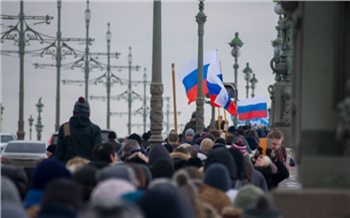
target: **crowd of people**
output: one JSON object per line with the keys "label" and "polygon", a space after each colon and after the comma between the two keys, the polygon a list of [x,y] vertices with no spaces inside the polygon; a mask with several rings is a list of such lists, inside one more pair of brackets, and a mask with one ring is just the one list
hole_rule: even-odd
{"label": "crowd of people", "polygon": [[[130,217],[141,218],[212,218],[283,217],[275,206],[269,192],[278,187],[279,183],[289,177],[289,172],[292,162],[288,160],[283,144],[283,133],[277,129],[256,129],[246,126],[236,128],[232,126],[226,129],[206,129],[201,133],[195,133],[193,122],[195,125],[195,113],[192,114],[191,120],[180,135],[172,130],[163,143],[149,144],[149,133],[142,137],[136,133],[130,134],[122,144],[118,143],[114,131],[109,134],[109,141],[103,143],[98,132],[100,128],[89,120],[90,108],[84,98],[80,97],[74,107],[70,121],[60,126],[58,144],[48,147],[48,158],[39,162],[31,174],[18,167],[1,164],[2,179],[1,194],[2,218],[126,218]],[[270,144],[267,149],[259,147],[260,137],[267,137]]]}

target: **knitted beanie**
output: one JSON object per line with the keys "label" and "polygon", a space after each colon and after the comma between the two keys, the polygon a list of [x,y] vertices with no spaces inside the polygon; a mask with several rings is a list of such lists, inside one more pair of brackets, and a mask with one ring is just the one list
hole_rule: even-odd
{"label": "knitted beanie", "polygon": [[236,130],[235,126],[231,126],[228,128],[228,132],[234,134],[235,134]]}
{"label": "knitted beanie", "polygon": [[265,195],[263,191],[259,188],[253,185],[249,184],[248,184],[239,189],[239,191],[235,199],[234,198],[233,206],[237,208],[239,208],[243,210],[247,209],[255,205],[261,197]]}
{"label": "knitted beanie", "polygon": [[165,191],[169,193],[173,193],[175,195],[179,190],[177,186],[177,185],[173,179],[169,178],[157,178],[153,180],[152,180],[146,189],[151,190]]}
{"label": "knitted beanie", "polygon": [[98,182],[99,182],[112,178],[116,178],[124,180],[129,182],[134,185],[136,185],[136,176],[134,170],[127,164],[122,163],[115,165],[106,167],[97,172],[97,173],[96,177]]}
{"label": "knitted beanie", "polygon": [[92,205],[110,204],[110,203],[119,200],[117,199],[121,199],[122,195],[126,194],[127,193],[136,191],[136,187],[134,185],[127,181],[120,179],[115,178],[112,178],[99,182],[92,192],[91,195],[90,201]]}
{"label": "knitted beanie", "polygon": [[121,152],[121,156],[124,158],[128,157],[129,156],[133,154],[131,153],[137,150],[141,151],[141,148],[139,142],[136,141],[138,140],[131,139],[127,139],[123,144],[121,148],[120,147]]}
{"label": "knitted beanie", "polygon": [[244,210],[243,217],[256,218],[280,218],[281,216],[280,212],[275,208],[266,196],[261,196],[257,201],[257,203],[252,207],[248,208]]}
{"label": "knitted beanie", "polygon": [[242,137],[238,137],[234,138],[232,145],[233,148],[241,151],[243,155],[247,155],[248,154],[247,149],[247,148],[244,141]]}
{"label": "knitted beanie", "polygon": [[195,217],[195,213],[188,199],[183,192],[179,191],[175,194],[171,192],[162,190],[149,190],[151,191],[146,191],[144,195],[137,201],[137,205],[141,208],[144,213],[145,217],[156,217],[177,218],[191,218]]}
{"label": "knitted beanie", "polygon": [[72,179],[72,175],[68,169],[66,168],[64,164],[57,160],[50,158],[52,159],[46,159],[39,163],[37,167],[34,170],[32,178],[32,183],[31,189],[44,190],[44,189],[47,184],[55,179],[59,178],[63,178]]}
{"label": "knitted beanie", "polygon": [[40,205],[46,185],[55,180],[56,179],[61,178],[72,179],[72,175],[62,162],[59,161],[52,158],[46,159],[40,162],[34,170],[32,177],[31,187],[28,192],[26,196],[24,207],[27,208],[37,205]]}
{"label": "knitted beanie", "polygon": [[204,152],[206,153],[213,147],[214,143],[211,139],[207,138],[204,138],[201,143],[200,145],[200,149]]}
{"label": "knitted beanie", "polygon": [[196,118],[196,112],[194,111],[191,116],[191,118]]}
{"label": "knitted beanie", "polygon": [[222,164],[218,163],[213,163],[213,164],[209,166],[207,170],[206,169],[205,174],[203,182],[215,188],[222,190],[223,192],[227,192],[231,187],[231,182],[229,173],[227,167]]}
{"label": "knitted beanie", "polygon": [[194,136],[194,130],[190,128],[185,131],[185,136],[191,135]]}
{"label": "knitted beanie", "polygon": [[254,137],[250,136],[246,136],[245,138],[248,143],[251,150],[255,150],[258,146],[258,142]]}
{"label": "knitted beanie", "polygon": [[90,112],[90,108],[89,104],[85,99],[84,97],[79,97],[78,101],[75,103],[73,111],[74,114],[88,114],[89,116]]}

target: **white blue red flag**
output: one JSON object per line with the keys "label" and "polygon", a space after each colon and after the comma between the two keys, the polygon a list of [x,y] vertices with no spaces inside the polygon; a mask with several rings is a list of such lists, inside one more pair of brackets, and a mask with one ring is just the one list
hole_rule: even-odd
{"label": "white blue red flag", "polygon": [[212,105],[216,107],[221,107],[225,109],[231,114],[236,116],[237,114],[237,110],[236,106],[229,96],[228,92],[224,86],[223,81],[220,62],[213,62],[215,63],[211,63],[208,69],[207,80],[207,84],[208,92]]}
{"label": "white blue red flag", "polygon": [[[198,61],[197,57],[195,57],[178,71],[178,75],[184,86],[188,100],[188,104],[189,104],[196,100],[197,96],[198,74]],[[204,53],[203,58],[203,92],[205,96],[208,92],[207,85],[207,74],[210,63],[217,61],[217,52],[218,51],[214,50],[213,51],[209,51]]]}
{"label": "white blue red flag", "polygon": [[238,116],[239,120],[247,120],[257,118],[265,118],[268,116],[267,105],[267,98],[265,97],[254,97],[256,98],[241,99],[238,103],[238,107],[237,112],[238,110]]}

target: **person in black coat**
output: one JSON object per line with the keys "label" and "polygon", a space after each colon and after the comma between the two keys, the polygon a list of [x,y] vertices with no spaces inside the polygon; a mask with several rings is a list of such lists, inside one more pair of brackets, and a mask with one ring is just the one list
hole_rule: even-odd
{"label": "person in black coat", "polygon": [[208,168],[208,167],[214,163],[220,163],[225,166],[227,167],[229,173],[233,188],[234,188],[235,183],[238,178],[237,166],[233,158],[233,157],[225,146],[226,145],[219,144],[215,144],[212,148],[208,153],[207,158],[204,165],[204,171],[205,173]]}
{"label": "person in black coat", "polygon": [[66,124],[61,125],[59,129],[58,138],[58,142],[54,153],[55,158],[66,163],[69,160],[77,156],[90,160],[92,159],[92,151],[94,146],[102,143],[102,140],[100,127],[90,121],[90,107],[87,101],[83,97],[79,97],[78,101],[74,104],[73,114],[68,123],[69,131],[65,131]]}

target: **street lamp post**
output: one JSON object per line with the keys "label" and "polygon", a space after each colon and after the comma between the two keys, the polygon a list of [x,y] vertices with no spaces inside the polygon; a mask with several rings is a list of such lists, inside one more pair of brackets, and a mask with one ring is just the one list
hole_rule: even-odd
{"label": "street lamp post", "polygon": [[131,97],[132,93],[132,88],[131,84],[132,84],[131,78],[132,60],[131,47],[129,47],[128,62],[129,69],[129,73],[128,78],[129,78],[128,83],[128,133],[130,136],[131,132],[131,113],[132,101]]}
{"label": "street lamp post", "polygon": [[19,88],[20,86],[19,95],[19,105],[20,109],[19,114],[18,128],[17,137],[19,139],[24,139],[25,134],[24,129],[24,122],[23,117],[24,111],[23,113],[24,107],[24,63],[25,43],[24,22],[23,1],[19,2],[21,3],[20,20],[19,46],[20,62],[20,83]]}
{"label": "street lamp post", "polygon": [[32,140],[32,128],[34,119],[33,118],[31,114],[29,120],[28,118],[29,126],[29,139]]}
{"label": "street lamp post", "polygon": [[40,141],[41,139],[41,133],[43,130],[43,126],[41,120],[41,115],[42,109],[44,105],[44,104],[41,103],[41,99],[42,99],[40,96],[38,103],[36,105],[38,113],[37,124],[35,125],[37,133],[37,140]]}
{"label": "street lamp post", "polygon": [[152,81],[150,86],[151,100],[150,104],[151,108],[150,114],[151,128],[151,136],[149,140],[151,146],[162,142],[163,138],[162,136],[163,124],[163,101],[162,97],[163,93],[162,72],[162,45],[161,22],[161,1],[155,0],[153,3],[153,29],[152,52]]}
{"label": "street lamp post", "polygon": [[[232,48],[231,54],[234,58],[235,60],[235,64],[233,65],[234,71],[235,80],[234,80],[236,88],[237,91],[238,89],[237,78],[238,74],[238,70],[239,66],[237,62],[238,58],[240,54],[240,49],[243,45],[244,44],[238,36],[239,35],[237,31],[235,34],[234,40],[233,38],[229,44]],[[235,101],[235,105],[237,106],[238,92],[236,92],[236,95],[234,101]],[[234,116],[234,125],[237,126],[238,120],[237,121],[237,116]]]}
{"label": "street lamp post", "polygon": [[107,45],[107,86],[106,84],[107,90],[107,127],[109,130],[110,126],[110,99],[111,83],[111,79],[110,62],[110,50],[111,38],[110,23],[107,24],[108,28],[106,35]]}
{"label": "street lamp post", "polygon": [[[143,98],[139,98],[141,96],[139,96],[134,93],[133,93],[136,98],[133,98],[132,96],[132,100],[137,98],[142,99],[143,101],[143,106],[142,106],[131,114],[135,115],[139,114],[143,116],[143,132],[146,132],[147,130],[147,117],[149,114],[149,109],[150,109],[147,105],[147,103],[150,98],[151,97],[147,97],[147,87],[150,83],[150,81],[147,81],[146,67],[145,69],[144,67],[143,81],[132,81],[133,84],[137,85],[138,83],[142,83],[143,85]],[[132,124],[131,126],[138,126],[133,123]]]}
{"label": "street lamp post", "polygon": [[56,114],[55,127],[55,131],[58,131],[60,123],[60,92],[61,72],[60,74],[61,66],[61,35],[62,37],[61,28],[61,22],[60,24],[61,16],[61,4],[62,4],[61,0],[58,0],[57,2],[58,14],[58,18],[57,37],[57,54],[56,59],[57,75],[56,84]]}
{"label": "street lamp post", "polygon": [[147,89],[146,91],[147,83],[147,79],[146,68],[144,68],[144,73],[143,77],[144,81],[143,85],[144,91],[143,89],[144,94],[143,101],[143,130],[144,134],[146,132],[146,128],[147,116],[146,117],[147,111],[147,95],[146,97]]}
{"label": "street lamp post", "polygon": [[[108,58],[107,68],[107,72],[106,72],[101,76],[95,79],[94,84],[96,85],[102,83],[106,85],[107,89],[107,96],[90,96],[91,100],[95,99],[99,99],[104,101],[107,100],[107,129],[110,125],[110,117],[119,113],[110,113],[110,100],[116,100],[125,99],[131,103],[135,99],[143,99],[138,94],[131,89],[131,84],[137,82],[129,80],[128,84],[130,84],[126,91],[119,95],[111,96],[111,88],[113,84],[118,83],[121,85],[128,82],[116,76],[115,76],[111,70],[112,68],[116,68],[120,70],[123,69],[128,69],[130,74],[129,76],[131,79],[131,71],[134,70],[138,71],[141,66],[135,65],[137,66],[131,66],[132,56],[131,51],[131,47],[129,47],[129,53],[128,57],[129,61],[128,65],[123,65],[119,66],[110,64],[110,46],[111,38],[110,25],[108,25],[108,30],[106,34],[107,40],[107,47],[108,51],[106,54]],[[114,57],[119,58],[117,57],[121,54],[116,52]],[[131,124],[129,130],[131,135]],[[106,78],[106,82],[103,81],[103,78]],[[126,113],[121,113],[124,115],[129,115]],[[91,63],[95,62],[96,63],[100,63],[93,61]],[[89,55],[94,54],[93,52]],[[130,111],[131,114],[133,113]],[[141,82],[144,83],[144,81]],[[100,54],[102,53],[97,53]],[[129,95],[130,92],[130,97]],[[131,104],[130,107],[131,109]],[[131,120],[131,115],[130,117]]]}
{"label": "street lamp post", "polygon": [[254,98],[255,96],[254,91],[256,87],[256,83],[258,83],[258,81],[255,76],[255,72],[253,75],[253,76],[250,81],[251,85],[252,92],[251,97]]}
{"label": "street lamp post", "polygon": [[203,81],[203,44],[204,28],[204,24],[206,21],[206,16],[204,12],[204,0],[200,0],[199,3],[199,11],[197,15],[196,16],[196,21],[198,24],[198,70],[197,89],[196,110],[196,131],[197,133],[201,133],[203,131],[204,127],[204,102]]}
{"label": "street lamp post", "polygon": [[[53,42],[41,50],[40,57],[44,57],[44,55],[49,55],[56,60],[56,64],[50,64],[34,63],[35,68],[55,67],[56,69],[56,114],[56,118],[54,128],[57,133],[60,125],[60,95],[61,73],[62,66],[62,61],[66,55],[74,55],[74,57],[77,57],[77,53],[76,50],[69,46],[68,46],[67,42],[78,42],[85,41],[85,39],[79,38],[62,38],[61,25],[61,15],[62,1],[58,0],[57,3],[58,14],[57,23],[57,30],[56,37]],[[52,39],[46,39],[47,42]]]}
{"label": "street lamp post", "polygon": [[252,70],[249,66],[249,62],[247,62],[246,66],[243,70],[244,75],[245,73],[244,78],[246,82],[246,98],[249,98],[249,87],[250,89],[249,83],[251,79],[251,75],[253,71]]}
{"label": "street lamp post", "polygon": [[[26,24],[25,20],[45,20],[45,24],[50,24],[50,20],[54,18],[47,15],[45,16],[25,16],[24,11],[24,4],[23,0],[20,0],[20,12],[18,16],[10,16],[2,15],[1,19],[11,20],[15,19],[19,19],[19,22],[15,25],[10,27],[11,29],[3,33],[2,32],[1,43],[4,40],[12,40],[16,43],[14,44],[19,46],[18,52],[20,61],[19,66],[20,70],[19,77],[19,116],[17,134],[17,139],[23,140],[25,136],[24,127],[24,64],[25,46],[30,43],[28,41],[36,40],[40,41],[42,44],[44,40],[39,33],[35,31]],[[6,50],[1,52],[6,53]]]}
{"label": "street lamp post", "polygon": [[89,8],[89,0],[87,0],[87,7],[85,11],[86,32],[86,41],[85,56],[86,60],[85,58],[85,99],[88,99],[88,91],[89,73],[90,69],[89,68],[89,42],[90,44],[89,37],[89,27],[91,16],[91,12]]}

